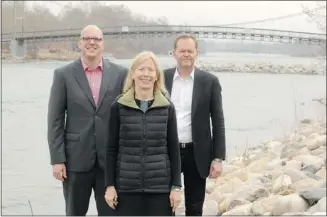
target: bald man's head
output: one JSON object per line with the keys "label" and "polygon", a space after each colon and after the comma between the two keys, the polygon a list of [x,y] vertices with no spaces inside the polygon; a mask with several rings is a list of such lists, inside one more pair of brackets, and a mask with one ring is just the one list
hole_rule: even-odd
{"label": "bald man's head", "polygon": [[97,32],[101,38],[103,38],[103,34],[101,29],[98,26],[94,25],[90,25],[86,26],[86,27],[82,29],[81,33],[81,37],[85,37],[83,36],[89,32]]}
{"label": "bald man's head", "polygon": [[84,58],[92,59],[101,57],[101,54],[104,49],[103,34],[100,28],[95,25],[89,25],[84,28],[81,32],[80,41],[79,39],[78,45],[81,51]]}

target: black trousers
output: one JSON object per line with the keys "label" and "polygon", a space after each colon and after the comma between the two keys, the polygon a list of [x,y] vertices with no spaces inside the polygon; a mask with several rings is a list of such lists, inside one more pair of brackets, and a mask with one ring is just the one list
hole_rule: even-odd
{"label": "black trousers", "polygon": [[93,189],[95,197],[96,205],[99,216],[111,216],[116,215],[106,202],[104,197],[105,193],[104,180],[104,171],[100,168],[98,164],[96,163],[94,168],[89,172],[67,172],[67,179],[63,183],[63,191],[65,200],[66,208],[66,216],[86,216],[89,206],[90,197]]}
{"label": "black trousers", "polygon": [[118,193],[118,205],[115,210],[115,215],[120,216],[171,216],[173,215],[172,211],[172,207],[170,206],[169,193]]}
{"label": "black trousers", "polygon": [[181,160],[182,172],[184,176],[184,185],[185,207],[185,216],[202,216],[203,208],[204,201],[205,197],[206,179],[201,177],[199,173],[196,165],[192,146],[189,148],[181,148]]}

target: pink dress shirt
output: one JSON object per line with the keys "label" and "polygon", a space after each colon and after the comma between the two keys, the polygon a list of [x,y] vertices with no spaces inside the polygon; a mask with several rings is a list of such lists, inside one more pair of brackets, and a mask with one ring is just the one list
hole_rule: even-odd
{"label": "pink dress shirt", "polygon": [[89,70],[87,65],[82,61],[83,68],[88,80],[89,85],[92,93],[95,104],[97,105],[98,101],[99,93],[101,84],[103,69],[103,67],[102,58],[99,63],[97,68],[93,70]]}

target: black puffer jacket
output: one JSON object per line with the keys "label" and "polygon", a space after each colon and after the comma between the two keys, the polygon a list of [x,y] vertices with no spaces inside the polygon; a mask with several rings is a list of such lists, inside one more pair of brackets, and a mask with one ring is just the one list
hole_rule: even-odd
{"label": "black puffer jacket", "polygon": [[134,98],[134,90],[132,89],[118,98],[112,103],[109,125],[109,139],[107,144],[105,178],[106,176],[106,186],[114,186],[118,192],[140,192],[163,193],[170,192],[172,185],[181,186],[181,175],[180,154],[178,140],[176,117],[174,106],[160,91],[154,93],[154,102],[145,113],[137,105]]}

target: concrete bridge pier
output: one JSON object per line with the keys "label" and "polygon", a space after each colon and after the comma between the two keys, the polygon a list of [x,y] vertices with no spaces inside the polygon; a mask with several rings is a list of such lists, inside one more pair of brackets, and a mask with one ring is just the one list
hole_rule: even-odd
{"label": "concrete bridge pier", "polygon": [[12,39],[10,43],[10,48],[12,57],[14,58],[21,59],[25,58],[26,54],[26,44],[24,40],[18,39],[19,40]]}

